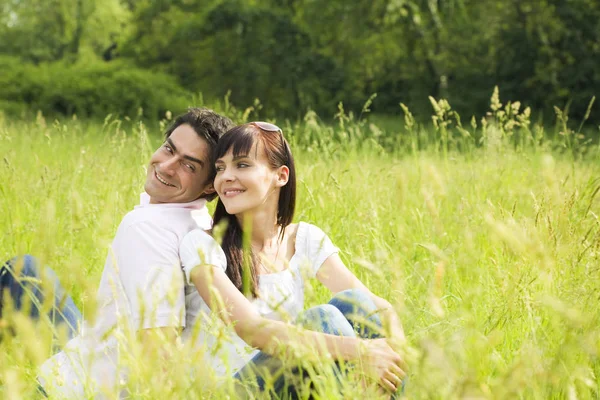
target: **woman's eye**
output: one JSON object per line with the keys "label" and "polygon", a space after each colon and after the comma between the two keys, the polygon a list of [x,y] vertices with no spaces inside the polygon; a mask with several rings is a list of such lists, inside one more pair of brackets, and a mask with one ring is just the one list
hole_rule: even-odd
{"label": "woman's eye", "polygon": [[216,166],[215,168],[216,172],[220,172],[224,170],[224,167],[222,166]]}
{"label": "woman's eye", "polygon": [[238,163],[238,168],[245,168],[249,166],[249,164],[245,163],[241,162],[243,163]]}

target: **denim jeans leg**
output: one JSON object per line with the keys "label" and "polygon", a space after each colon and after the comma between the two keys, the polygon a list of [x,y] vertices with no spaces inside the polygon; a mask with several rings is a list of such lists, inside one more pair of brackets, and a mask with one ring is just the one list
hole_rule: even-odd
{"label": "denim jeans leg", "polygon": [[[298,398],[299,394],[293,383],[304,379],[306,373],[299,367],[288,368],[279,358],[260,352],[234,375],[239,382],[238,389],[238,396],[250,398],[256,395],[252,390],[258,392],[271,391],[271,395],[293,399]],[[305,329],[325,333],[344,336],[355,336],[355,333],[347,319],[343,316],[339,310],[333,306],[326,304],[310,308],[305,311],[297,318],[296,323]],[[256,385],[248,385],[249,381]]]}
{"label": "denim jeans leg", "polygon": [[381,317],[375,304],[368,293],[360,289],[347,289],[336,294],[328,303],[339,309],[352,326],[354,330],[360,337],[373,339],[383,337]]}
{"label": "denim jeans leg", "polygon": [[339,308],[332,304],[325,304],[313,307],[305,311],[297,318],[296,323],[305,329],[330,334],[341,336],[356,336],[355,332],[351,323]]}
{"label": "denim jeans leg", "polygon": [[[47,296],[53,296],[53,303],[48,314],[49,319],[55,327],[66,326],[69,338],[73,337],[78,333],[78,328],[82,321],[82,315],[70,296],[66,292],[59,282],[58,278],[52,269],[48,268],[41,269],[37,261],[33,256],[25,255],[26,256],[13,258],[0,267],[0,292],[2,296],[0,300],[0,316],[3,308],[4,291],[8,291],[14,308],[20,311],[27,312],[33,320],[38,320],[40,316],[40,310]],[[43,287],[51,287],[51,293],[44,293]],[[51,284],[42,286],[42,279]]]}

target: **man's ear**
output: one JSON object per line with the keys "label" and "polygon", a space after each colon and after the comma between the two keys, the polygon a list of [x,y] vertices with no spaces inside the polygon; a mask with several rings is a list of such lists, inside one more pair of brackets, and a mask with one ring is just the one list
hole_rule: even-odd
{"label": "man's ear", "polygon": [[289,179],[289,169],[287,166],[283,165],[283,166],[279,167],[277,171],[277,179],[276,183],[277,187],[282,187],[286,185]]}
{"label": "man's ear", "polygon": [[213,183],[210,183],[204,190],[202,194],[203,196],[205,195],[209,195],[215,193],[215,189]]}

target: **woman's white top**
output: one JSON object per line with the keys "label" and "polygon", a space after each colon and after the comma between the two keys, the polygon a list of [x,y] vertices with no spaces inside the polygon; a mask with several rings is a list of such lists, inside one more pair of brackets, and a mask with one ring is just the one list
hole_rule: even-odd
{"label": "woman's white top", "polygon": [[[256,354],[257,350],[249,347],[243,340],[236,335],[233,327],[225,327],[223,323],[212,315],[210,310],[191,282],[190,277],[191,270],[198,265],[212,265],[225,271],[227,267],[225,254],[216,241],[203,230],[197,229],[188,233],[181,242],[180,255],[187,282],[185,290],[186,318],[186,327],[182,334],[185,339],[194,340],[194,347],[201,347],[205,349],[205,357],[219,375],[234,373],[243,366]],[[294,320],[304,308],[304,285],[307,280],[314,277],[327,258],[339,251],[323,231],[317,227],[308,223],[300,222],[297,229],[294,254],[290,260],[288,268],[280,272],[259,275],[258,290],[258,298],[251,301],[259,313],[267,318],[286,321]],[[228,339],[226,343],[218,343],[217,337]]]}

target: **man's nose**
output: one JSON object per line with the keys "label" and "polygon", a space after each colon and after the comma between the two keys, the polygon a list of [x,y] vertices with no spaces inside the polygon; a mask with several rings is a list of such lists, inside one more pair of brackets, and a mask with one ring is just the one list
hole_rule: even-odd
{"label": "man's nose", "polygon": [[160,168],[162,173],[170,175],[173,175],[179,163],[177,159],[177,157],[170,157],[170,158],[160,163]]}

